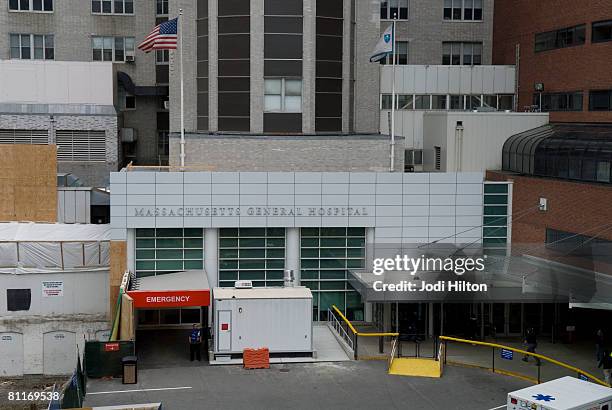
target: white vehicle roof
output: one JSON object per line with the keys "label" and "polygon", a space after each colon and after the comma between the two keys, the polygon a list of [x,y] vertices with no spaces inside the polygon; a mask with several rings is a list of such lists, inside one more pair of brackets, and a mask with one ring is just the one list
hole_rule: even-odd
{"label": "white vehicle roof", "polygon": [[[568,376],[552,381],[533,386],[509,393],[509,396],[539,404],[548,408],[558,410],[571,410],[584,405],[612,399],[612,389],[596,384]],[[534,397],[539,395],[548,396],[555,400],[538,400]]]}

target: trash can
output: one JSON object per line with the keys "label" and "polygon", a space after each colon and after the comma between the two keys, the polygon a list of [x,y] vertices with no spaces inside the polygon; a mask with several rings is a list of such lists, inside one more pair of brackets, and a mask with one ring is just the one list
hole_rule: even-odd
{"label": "trash can", "polygon": [[122,358],[122,384],[137,384],[137,356],[126,356]]}

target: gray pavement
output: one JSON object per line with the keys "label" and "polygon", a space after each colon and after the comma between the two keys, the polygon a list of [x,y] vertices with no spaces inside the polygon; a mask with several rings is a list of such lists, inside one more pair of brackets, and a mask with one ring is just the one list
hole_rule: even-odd
{"label": "gray pavement", "polygon": [[[246,370],[239,366],[194,366],[144,369],[139,372],[139,383],[135,385],[122,385],[120,380],[89,380],[85,406],[94,406],[162,402],[164,409],[338,409],[415,409],[442,410],[457,409],[488,410],[504,404],[507,392],[526,387],[530,383],[477,369],[448,367],[442,379],[414,378],[387,375],[384,361],[352,361],[351,362],[273,365],[267,370]],[[143,389],[159,389],[188,387],[184,389],[167,390],[137,391]],[[103,394],[96,393],[118,390],[131,392]]]}

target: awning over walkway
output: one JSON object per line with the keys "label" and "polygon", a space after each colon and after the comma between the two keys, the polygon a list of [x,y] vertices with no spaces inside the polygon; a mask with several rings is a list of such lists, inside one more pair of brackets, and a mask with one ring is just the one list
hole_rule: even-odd
{"label": "awning over walkway", "polygon": [[210,306],[210,289],[205,270],[191,270],[189,271],[179,272],[161,275],[139,278],[135,280],[131,288],[127,293],[134,301],[134,308],[150,308],[148,309],[205,306]]}

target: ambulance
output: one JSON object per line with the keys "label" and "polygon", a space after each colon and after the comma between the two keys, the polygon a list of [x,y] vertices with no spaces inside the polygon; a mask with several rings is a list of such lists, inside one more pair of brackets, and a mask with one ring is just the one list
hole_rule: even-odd
{"label": "ambulance", "polygon": [[507,397],[507,410],[612,410],[612,389],[586,381],[569,376],[509,393]]}

